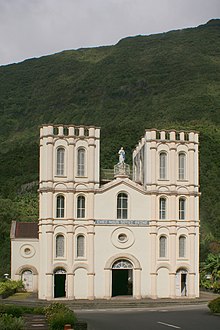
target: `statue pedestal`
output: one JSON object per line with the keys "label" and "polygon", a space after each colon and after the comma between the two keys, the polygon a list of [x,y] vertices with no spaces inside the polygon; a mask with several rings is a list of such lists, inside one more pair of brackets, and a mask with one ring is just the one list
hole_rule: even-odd
{"label": "statue pedestal", "polygon": [[114,166],[114,177],[129,177],[130,175],[130,166],[127,164],[123,162],[124,163],[119,163]]}

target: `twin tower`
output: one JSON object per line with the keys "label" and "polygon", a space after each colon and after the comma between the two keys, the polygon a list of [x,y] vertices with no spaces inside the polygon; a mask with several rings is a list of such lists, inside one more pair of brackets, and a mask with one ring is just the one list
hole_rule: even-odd
{"label": "twin tower", "polygon": [[[129,166],[123,162],[116,165],[114,178],[102,185],[100,178],[100,129],[92,126],[54,125],[43,125],[40,130],[40,146],[39,213],[38,236],[34,241],[25,242],[19,237],[23,253],[18,254],[19,249],[12,249],[12,275],[24,278],[28,273],[32,278],[32,290],[37,291],[40,299],[55,299],[61,297],[68,299],[110,299],[115,296],[126,295],[139,299],[147,297],[198,297],[199,293],[199,189],[198,132],[146,130],[133,152],[132,172],[129,176]],[[25,256],[24,249],[25,244],[31,246],[35,252],[32,258]],[[18,244],[18,238],[15,234],[11,244]]]}

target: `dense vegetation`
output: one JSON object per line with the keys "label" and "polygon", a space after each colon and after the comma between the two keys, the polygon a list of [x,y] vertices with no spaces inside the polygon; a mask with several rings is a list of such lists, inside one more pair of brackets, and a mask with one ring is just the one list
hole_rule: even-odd
{"label": "dense vegetation", "polygon": [[159,128],[191,129],[200,131],[201,198],[202,253],[205,257],[213,244],[219,251],[220,227],[220,200],[218,191],[220,184],[220,31],[220,20],[213,20],[196,28],[180,30],[156,35],[131,37],[122,40],[115,46],[67,51],[50,56],[25,61],[21,63],[0,67],[0,183],[0,235],[2,272],[9,272],[9,231],[11,220],[16,219],[25,221],[37,219],[37,186],[29,183],[38,181],[38,155],[39,125],[46,123],[54,123],[96,125],[101,127],[101,168],[111,168],[117,162],[117,151],[122,144],[127,152],[127,161],[131,162],[131,151],[146,128]]}

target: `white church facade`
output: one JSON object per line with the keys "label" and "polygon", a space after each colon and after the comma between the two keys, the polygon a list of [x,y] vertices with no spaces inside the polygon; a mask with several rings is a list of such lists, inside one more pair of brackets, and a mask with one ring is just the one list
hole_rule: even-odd
{"label": "white church facade", "polygon": [[52,125],[43,125],[40,130],[39,220],[38,224],[13,222],[11,229],[11,278],[22,279],[27,290],[38,292],[39,299],[110,299],[116,296],[131,296],[137,299],[146,298],[173,298],[184,297],[195,298],[199,296],[199,194],[198,132],[147,130],[133,152],[132,174],[125,160],[123,147],[119,152],[119,160],[114,169],[114,179],[104,183],[100,178],[100,129],[96,127]]}

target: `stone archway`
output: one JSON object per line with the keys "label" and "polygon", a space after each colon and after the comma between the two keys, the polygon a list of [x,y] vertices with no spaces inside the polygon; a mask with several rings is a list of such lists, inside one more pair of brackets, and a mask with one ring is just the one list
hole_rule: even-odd
{"label": "stone archway", "polygon": [[133,266],[130,261],[123,259],[119,260],[118,260],[113,264],[112,269],[112,297],[117,296],[124,296],[133,295]]}
{"label": "stone archway", "polygon": [[54,271],[54,298],[57,298],[66,297],[66,271],[64,269],[60,268],[59,268]]}
{"label": "stone archway", "polygon": [[[122,281],[124,286],[124,290],[125,292],[125,287],[130,285],[130,289],[127,288],[127,295],[133,295],[133,297],[137,299],[141,299],[141,268],[140,263],[137,258],[130,254],[126,253],[120,253],[109,258],[106,263],[104,268],[105,272],[105,299],[111,299],[111,297],[117,295],[117,288],[115,293],[114,285],[114,281]],[[114,270],[116,275],[113,275]],[[116,271],[116,270],[118,270],[118,275]],[[115,276],[116,279],[112,277]],[[121,292],[118,293],[121,295]],[[132,284],[127,283],[133,283]]]}

